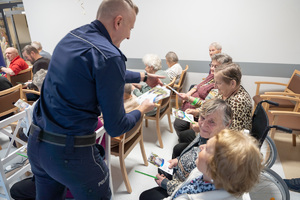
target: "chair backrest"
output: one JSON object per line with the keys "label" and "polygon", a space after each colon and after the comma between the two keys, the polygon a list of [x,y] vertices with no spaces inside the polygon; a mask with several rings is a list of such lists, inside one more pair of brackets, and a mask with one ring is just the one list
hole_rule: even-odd
{"label": "chair backrest", "polygon": [[299,70],[295,70],[290,80],[289,81],[287,88],[285,90],[286,92],[297,93],[295,94],[300,94],[300,72]]}
{"label": "chair backrest", "polygon": [[11,88],[1,91],[0,92],[0,117],[1,117],[10,113],[17,111],[18,108],[15,106],[14,105],[19,99],[23,99],[22,89],[22,85],[20,84]]}
{"label": "chair backrest", "polygon": [[269,128],[269,121],[268,116],[262,105],[263,102],[259,102],[257,105],[257,106],[252,117],[252,124],[251,135],[256,138],[259,142],[260,147],[261,146],[267,135]]}
{"label": "chair backrest", "polygon": [[180,92],[181,92],[183,86],[186,76],[187,71],[189,67],[187,64],[186,67],[182,72],[181,77],[180,75],[180,79],[178,83],[178,84],[175,85],[177,91]]}
{"label": "chair backrest", "polygon": [[17,75],[9,76],[11,75],[7,74],[7,78],[12,84],[14,86],[20,83],[24,83],[28,81],[28,80],[32,80],[32,68],[30,68],[32,67],[28,68],[19,72]]}
{"label": "chair backrest", "polygon": [[125,143],[126,143],[133,138],[136,134],[137,133],[140,131],[142,131],[142,121],[143,123],[144,116],[141,116],[139,120],[132,129],[124,134],[125,136]]}

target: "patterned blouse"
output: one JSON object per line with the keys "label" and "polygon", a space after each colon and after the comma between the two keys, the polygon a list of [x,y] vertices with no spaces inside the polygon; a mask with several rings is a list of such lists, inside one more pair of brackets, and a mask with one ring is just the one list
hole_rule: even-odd
{"label": "patterned blouse", "polygon": [[192,180],[189,184],[185,185],[179,189],[176,193],[173,198],[174,199],[177,197],[182,194],[195,194],[204,192],[208,191],[212,191],[216,189],[214,185],[211,183],[207,182],[203,180],[203,175],[200,175],[202,176],[196,178]]}
{"label": "patterned blouse", "polygon": [[[252,101],[250,96],[243,86],[240,86],[240,88],[237,93],[231,96],[225,100],[230,106],[232,110],[233,114],[233,119],[230,128],[236,130],[242,130],[244,129],[251,130],[252,124]],[[223,95],[219,94],[215,97],[221,99],[222,99]]]}

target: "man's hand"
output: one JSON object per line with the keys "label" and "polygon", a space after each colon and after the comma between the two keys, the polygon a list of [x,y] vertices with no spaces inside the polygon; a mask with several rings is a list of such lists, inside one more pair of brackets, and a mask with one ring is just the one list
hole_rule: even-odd
{"label": "man's hand", "polygon": [[143,101],[141,105],[137,108],[142,114],[142,115],[145,114],[145,113],[150,111],[154,109],[154,107],[155,107],[153,102],[149,102],[151,101],[148,99],[147,99]]}
{"label": "man's hand", "polygon": [[146,82],[151,88],[157,86],[157,85],[161,85],[162,86],[163,84],[160,79],[163,79],[167,77],[159,75],[151,74],[148,73],[147,75],[148,77]]}
{"label": "man's hand", "polygon": [[161,182],[166,178],[163,174],[159,175],[161,174],[157,174],[156,177],[159,179],[155,179],[156,183],[161,187]]}
{"label": "man's hand", "polygon": [[171,169],[177,166],[178,162],[178,159],[176,158],[168,161],[170,164],[168,167]]}

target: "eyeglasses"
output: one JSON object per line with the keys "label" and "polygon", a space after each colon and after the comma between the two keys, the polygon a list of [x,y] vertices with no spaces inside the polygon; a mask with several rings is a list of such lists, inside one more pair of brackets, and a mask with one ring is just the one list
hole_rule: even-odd
{"label": "eyeglasses", "polygon": [[218,66],[219,65],[215,65],[209,64],[210,67],[217,68]]}

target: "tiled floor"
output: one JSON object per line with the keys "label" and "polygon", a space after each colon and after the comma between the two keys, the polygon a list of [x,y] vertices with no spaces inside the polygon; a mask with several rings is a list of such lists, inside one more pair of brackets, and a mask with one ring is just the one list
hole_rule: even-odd
{"label": "tiled floor", "polygon": [[[153,178],[152,178],[136,173],[135,170],[137,170],[153,175],[157,175],[157,167],[149,163],[148,167],[144,166],[142,157],[140,151],[139,145],[137,145],[128,156],[125,160],[126,167],[132,189],[132,193],[128,194],[124,183],[123,182],[122,176],[119,165],[119,161],[118,157],[112,156],[112,164],[111,168],[113,181],[114,197],[115,200],[138,200],[140,195],[143,191],[153,187],[157,186]],[[170,133],[168,123],[167,117],[164,117],[161,122],[161,129],[164,145],[163,149],[159,148],[158,143],[155,127],[155,122],[149,120],[149,126],[147,129],[144,125],[143,134],[144,132],[144,141],[145,149],[147,157],[153,152],[166,159],[170,159],[172,151],[173,146],[177,143],[177,137],[176,133]],[[279,158],[271,169],[277,172],[284,179],[284,174]],[[300,193],[290,192],[291,200],[296,200],[300,199]],[[171,119],[174,121],[174,118]]]}

